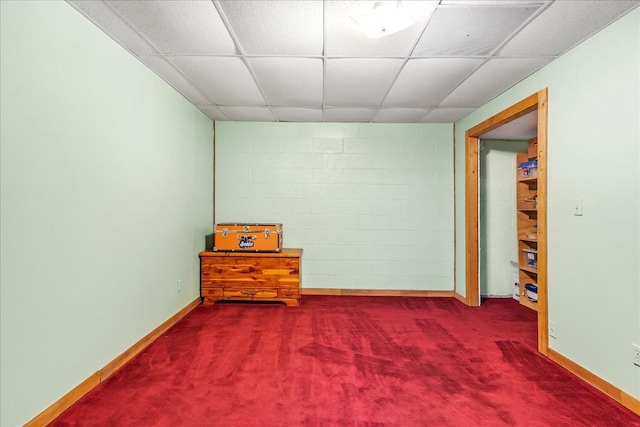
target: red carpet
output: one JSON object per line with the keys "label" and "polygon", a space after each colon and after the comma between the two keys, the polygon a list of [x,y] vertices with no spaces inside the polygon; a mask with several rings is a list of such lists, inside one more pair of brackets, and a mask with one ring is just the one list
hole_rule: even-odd
{"label": "red carpet", "polygon": [[536,314],[509,299],[487,300],[481,308],[468,308],[451,298],[339,297],[306,296],[298,309],[279,305],[226,304],[197,308],[137,357],[60,416],[51,426],[460,426],[640,426],[640,418],[535,352]]}

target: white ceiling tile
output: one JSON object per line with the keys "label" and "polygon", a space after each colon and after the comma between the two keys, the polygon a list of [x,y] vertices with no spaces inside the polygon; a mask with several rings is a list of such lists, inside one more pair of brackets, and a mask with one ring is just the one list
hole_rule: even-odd
{"label": "white ceiling tile", "polygon": [[278,107],[272,107],[277,120],[285,122],[323,122],[323,117],[322,110],[318,108],[300,108]]}
{"label": "white ceiling tile", "polygon": [[177,69],[162,56],[140,56],[139,59],[177,90],[190,101],[196,105],[205,105],[212,102],[208,99],[193,86]]}
{"label": "white ceiling tile", "polygon": [[428,109],[408,108],[383,108],[378,111],[373,120],[376,123],[413,123],[417,122],[429,111]]}
{"label": "white ceiling tile", "polygon": [[205,106],[199,105],[201,106],[197,106],[200,110],[204,112],[208,117],[215,121],[221,121],[228,120],[228,118],[223,114],[214,106]]}
{"label": "white ceiling tile", "polygon": [[532,138],[537,135],[538,119],[538,110],[531,111],[532,112],[506,123],[495,129],[480,136],[483,139],[506,140],[523,140]]}
{"label": "white ceiling tile", "polygon": [[129,25],[123,21],[117,12],[107,3],[92,0],[80,1],[74,0],[69,2],[91,20],[106,33],[123,46],[130,51],[136,54],[149,54],[158,53],[154,48]]}
{"label": "white ceiling tile", "polygon": [[520,7],[520,4],[541,4],[548,0],[441,0],[440,4],[443,6],[465,6],[494,5],[509,6]]}
{"label": "white ceiling tile", "polygon": [[228,120],[235,121],[275,121],[275,119],[268,107],[241,107],[219,106],[218,109]]}
{"label": "white ceiling tile", "polygon": [[483,59],[446,58],[430,58],[428,59],[411,59],[407,62],[384,102],[384,106],[417,107],[423,107],[434,106],[455,87],[476,67],[482,63]]}
{"label": "white ceiling tile", "polygon": [[318,56],[323,54],[323,0],[308,0],[306,1],[221,1],[220,4],[229,22],[245,53],[251,55],[301,55]]}
{"label": "white ceiling tile", "polygon": [[522,56],[527,55],[559,55],[605,26],[630,9],[638,5],[638,1],[618,1],[609,0],[605,1],[555,1],[530,24],[519,33],[500,51],[500,55]]}
{"label": "white ceiling tile", "polygon": [[360,26],[350,17],[372,9],[374,2],[368,1],[326,1],[326,17],[327,39],[326,52],[328,56],[392,56],[403,57],[408,55],[424,24],[435,8],[437,1],[405,1],[400,4],[415,22],[412,26],[404,30],[386,37],[375,39],[367,38]]}
{"label": "white ceiling tile", "polygon": [[212,2],[208,1],[116,1],[110,2],[127,21],[145,35],[162,53],[173,54],[237,54],[235,46]]}
{"label": "white ceiling tile", "polygon": [[453,123],[463,118],[475,110],[475,108],[444,108],[438,107],[430,111],[420,122],[425,123]]}
{"label": "white ceiling tile", "polygon": [[539,8],[534,6],[512,7],[486,7],[446,8],[438,8],[433,16],[414,51],[413,56],[439,56],[472,55],[486,56],[497,47],[535,12]]}
{"label": "white ceiling tile", "polygon": [[372,108],[325,108],[324,117],[325,122],[370,122],[373,118],[376,112],[376,110]]}
{"label": "white ceiling tile", "polygon": [[281,58],[263,57],[250,59],[249,61],[262,88],[267,99],[267,103],[271,105],[294,106],[308,107],[313,106],[322,106],[323,75],[323,64],[321,59],[303,58]]}
{"label": "white ceiling tile", "polygon": [[[351,17],[373,7],[376,1],[324,0],[66,0],[214,120],[233,120],[331,122],[455,122],[638,5],[640,0],[428,0],[399,2],[417,23],[406,29],[379,39],[369,39]],[[503,46],[498,58],[485,56]]]}
{"label": "white ceiling tile", "polygon": [[191,56],[187,57],[173,57],[169,59],[180,69],[193,85],[213,103],[220,105],[265,105],[265,101],[242,59],[234,57],[202,57]]}
{"label": "white ceiling tile", "polygon": [[325,105],[333,106],[356,107],[369,107],[379,105],[392,83],[402,64],[402,60],[397,59],[348,59],[329,59],[326,68]]}
{"label": "white ceiling tile", "polygon": [[477,107],[489,101],[516,83],[528,76],[550,60],[542,58],[528,59],[504,59],[491,59],[475,72],[442,101],[441,105],[447,107]]}

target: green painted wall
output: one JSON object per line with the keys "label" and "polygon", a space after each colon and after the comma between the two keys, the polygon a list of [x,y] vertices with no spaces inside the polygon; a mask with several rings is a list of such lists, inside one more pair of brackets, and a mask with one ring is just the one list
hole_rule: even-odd
{"label": "green painted wall", "polygon": [[[204,248],[204,235],[212,229],[212,122],[175,91],[64,1],[23,2],[1,1],[0,5],[1,25],[0,147],[1,195],[1,322],[1,426],[18,426],[28,421],[198,296],[198,251]],[[177,293],[176,280],[183,279],[183,292]]]}
{"label": "green painted wall", "polygon": [[[640,399],[640,369],[631,363],[631,344],[640,342],[640,181],[639,128],[640,106],[640,8],[630,13],[462,120],[456,123],[457,248],[456,285],[458,293],[465,294],[464,183],[464,131],[546,86],[549,90],[548,156],[548,265],[549,319],[557,323],[558,337],[550,340],[550,347],[633,396]],[[584,216],[573,216],[573,199],[584,199]]]}
{"label": "green painted wall", "polygon": [[[66,3],[1,1],[0,6],[0,107],[1,325],[0,364],[1,426],[14,426],[27,421],[108,362],[198,295],[197,252],[204,247],[203,235],[211,231],[212,177],[211,121]],[[456,124],[457,243],[456,288],[464,295],[464,130],[542,88],[549,87],[549,275],[550,319],[558,323],[558,339],[551,340],[550,347],[640,399],[640,369],[631,365],[631,342],[640,343],[640,220],[639,81],[640,71],[640,10],[636,10]],[[572,199],[584,198],[584,217],[572,216]],[[184,281],[182,293],[175,292],[178,278]],[[305,131],[323,128],[309,124]]]}

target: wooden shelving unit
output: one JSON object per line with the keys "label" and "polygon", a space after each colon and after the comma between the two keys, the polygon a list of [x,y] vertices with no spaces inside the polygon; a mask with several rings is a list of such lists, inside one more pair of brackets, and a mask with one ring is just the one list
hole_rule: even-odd
{"label": "wooden shelving unit", "polygon": [[[537,225],[538,219],[537,201],[538,191],[537,172],[529,174],[524,174],[522,169],[518,167],[517,176],[516,195],[518,250],[519,284],[520,303],[538,312],[538,303],[527,296],[526,284],[538,285],[537,255],[538,235]],[[532,138],[528,143],[528,152],[517,154],[517,166],[537,159],[537,138]],[[535,264],[527,255],[536,257]]]}

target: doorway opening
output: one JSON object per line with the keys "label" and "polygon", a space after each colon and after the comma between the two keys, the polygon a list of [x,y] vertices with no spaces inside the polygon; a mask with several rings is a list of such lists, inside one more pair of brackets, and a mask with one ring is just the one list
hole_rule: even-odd
{"label": "doorway opening", "polygon": [[548,347],[548,302],[547,279],[547,134],[548,90],[545,88],[469,129],[465,132],[465,188],[466,282],[466,305],[473,306],[480,306],[480,282],[479,278],[480,260],[479,241],[479,160],[480,140],[482,136],[530,113],[536,112],[537,120],[537,187],[537,232],[538,318],[538,350],[546,356]]}

